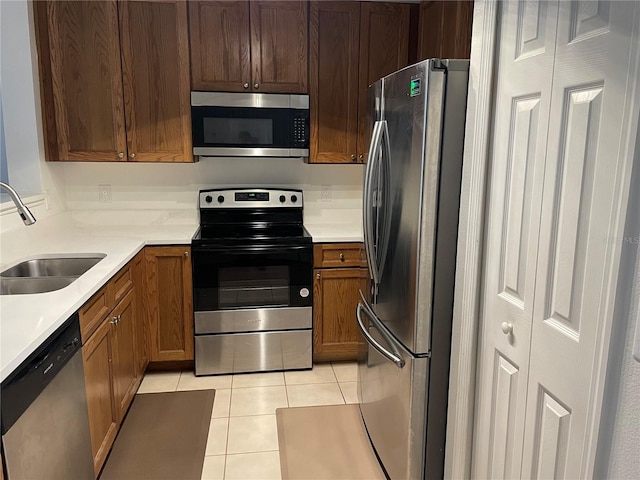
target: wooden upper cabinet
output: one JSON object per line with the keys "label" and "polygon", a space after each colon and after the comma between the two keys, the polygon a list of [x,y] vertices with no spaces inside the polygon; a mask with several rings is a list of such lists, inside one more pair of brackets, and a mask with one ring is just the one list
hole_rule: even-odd
{"label": "wooden upper cabinet", "polygon": [[423,60],[429,58],[451,58],[466,59],[470,58],[471,35],[472,31],[473,0],[454,0],[445,2],[437,1],[424,1],[420,3],[418,50],[418,60]]}
{"label": "wooden upper cabinet", "polygon": [[47,151],[49,160],[112,161],[125,160],[126,145],[125,126],[122,93],[122,80],[117,5],[115,1],[34,2],[40,49],[40,74],[49,81],[43,89],[43,119],[48,136]]}
{"label": "wooden upper cabinet", "polygon": [[358,151],[363,157],[362,161],[366,161],[372,128],[372,120],[366,116],[369,107],[367,92],[368,86],[380,78],[408,65],[409,59],[410,19],[411,10],[409,4],[372,2],[362,2],[361,7],[359,85],[360,96],[359,103]]}
{"label": "wooden upper cabinet", "polygon": [[315,163],[357,163],[358,93],[358,77],[360,30],[360,2],[333,2],[317,1],[310,4],[310,106],[311,117],[310,162]]}
{"label": "wooden upper cabinet", "polygon": [[192,86],[193,90],[245,91],[250,89],[251,82],[249,11],[249,3],[245,1],[236,1],[189,1],[189,12]]}
{"label": "wooden upper cabinet", "polygon": [[308,80],[308,9],[306,1],[217,1],[203,0],[189,3],[189,11],[192,85],[194,90],[228,91],[233,92],[245,91],[277,93],[306,93]]}
{"label": "wooden upper cabinet", "polygon": [[145,0],[120,2],[120,30],[122,45],[122,58],[124,78],[124,96],[128,135],[129,160],[177,162],[192,161],[190,106],[190,83],[187,6],[184,1]]}
{"label": "wooden upper cabinet", "polygon": [[253,91],[303,93],[307,92],[308,68],[308,7],[306,1],[250,1],[251,55],[252,85]]}
{"label": "wooden upper cabinet", "polygon": [[311,3],[310,26],[310,98],[311,112],[310,163],[365,163],[373,124],[369,112],[368,86],[380,78],[409,64],[409,47],[415,22],[411,23],[412,7],[406,3],[316,1]]}
{"label": "wooden upper cabinet", "polygon": [[187,7],[184,1],[147,0],[143,1],[66,1],[50,0],[34,2],[34,9],[37,38],[46,159],[64,161],[132,161],[183,162],[192,161],[190,105],[190,82]]}

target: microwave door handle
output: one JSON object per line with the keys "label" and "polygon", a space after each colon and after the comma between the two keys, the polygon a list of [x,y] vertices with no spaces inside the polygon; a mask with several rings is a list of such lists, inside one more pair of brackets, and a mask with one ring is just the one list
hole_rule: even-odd
{"label": "microwave door handle", "polygon": [[382,129],[383,121],[376,121],[374,125],[369,152],[369,161],[366,166],[363,199],[363,214],[364,242],[365,250],[369,266],[370,276],[376,286],[379,280],[373,243],[374,239],[373,228],[373,210],[375,207],[373,200],[374,190],[372,183],[373,174],[376,168],[382,134]]}

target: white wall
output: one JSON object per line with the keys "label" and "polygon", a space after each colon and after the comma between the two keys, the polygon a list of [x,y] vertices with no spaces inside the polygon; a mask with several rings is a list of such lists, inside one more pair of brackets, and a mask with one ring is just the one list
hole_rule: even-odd
{"label": "white wall", "polygon": [[634,171],[631,185],[630,206],[624,239],[611,239],[623,242],[623,254],[620,278],[620,293],[618,299],[608,371],[599,445],[596,478],[623,479],[640,479],[640,363],[632,356],[636,329],[640,329],[640,268],[640,191],[640,132],[637,138]]}
{"label": "white wall", "polygon": [[[33,18],[32,4],[26,0],[1,0],[0,5],[0,81],[2,85],[3,116],[9,179],[12,186],[23,196],[37,218],[41,218],[58,212],[64,209],[64,201],[61,186],[56,179],[51,176],[49,165],[44,162],[44,145],[42,131],[37,60]],[[2,204],[0,208],[0,230],[19,228],[22,224],[11,204]]]}

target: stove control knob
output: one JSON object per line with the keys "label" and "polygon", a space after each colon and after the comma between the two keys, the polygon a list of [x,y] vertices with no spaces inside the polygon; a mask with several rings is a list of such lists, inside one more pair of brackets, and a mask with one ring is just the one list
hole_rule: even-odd
{"label": "stove control knob", "polygon": [[223,195],[219,195],[217,198],[218,203],[223,203],[225,199]]}
{"label": "stove control knob", "polygon": [[292,195],[291,197],[291,201],[292,203],[296,203],[298,199],[296,195]]}
{"label": "stove control knob", "polygon": [[205,201],[208,203],[211,203],[213,199],[210,195],[208,195],[205,197]]}
{"label": "stove control knob", "polygon": [[287,200],[286,199],[284,195],[280,195],[279,197],[279,201],[282,203],[283,203]]}

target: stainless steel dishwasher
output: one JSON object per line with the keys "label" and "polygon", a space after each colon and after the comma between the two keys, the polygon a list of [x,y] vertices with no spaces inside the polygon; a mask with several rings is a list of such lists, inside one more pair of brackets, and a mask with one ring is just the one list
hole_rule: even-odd
{"label": "stainless steel dishwasher", "polygon": [[13,372],[0,386],[3,455],[9,480],[31,480],[36,479],[59,480],[94,480],[94,474],[84,376],[78,316],[76,313]]}

